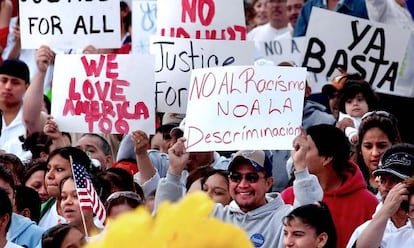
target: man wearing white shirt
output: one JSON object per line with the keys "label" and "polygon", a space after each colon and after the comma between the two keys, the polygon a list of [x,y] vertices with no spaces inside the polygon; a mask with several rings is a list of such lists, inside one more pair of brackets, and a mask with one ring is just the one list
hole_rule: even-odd
{"label": "man wearing white shirt", "polygon": [[[379,168],[372,173],[376,176],[380,176],[380,185],[379,190],[383,199],[382,204],[377,210],[372,219],[355,230],[348,243],[347,247],[397,247],[391,244],[396,237],[400,239],[398,247],[402,248],[407,247],[412,247],[413,243],[406,243],[406,240],[414,241],[414,229],[413,229],[414,215],[414,145],[406,143],[393,145],[383,154]],[[400,204],[408,199],[410,204]],[[404,246],[403,242],[409,246]],[[411,197],[407,196],[410,192]]]}
{"label": "man wearing white shirt", "polygon": [[5,60],[0,67],[0,97],[1,123],[0,148],[6,152],[15,154],[22,160],[28,159],[31,155],[30,152],[24,151],[22,147],[22,143],[18,137],[26,134],[26,128],[23,122],[23,97],[30,83],[30,74],[28,66],[23,61],[11,59],[13,60]]}
{"label": "man wearing white shirt", "polygon": [[251,30],[247,35],[247,40],[254,41],[256,49],[256,58],[259,58],[263,56],[259,52],[260,43],[274,40],[286,37],[287,38],[291,37],[290,29],[288,25],[289,21],[287,13],[287,9],[286,0],[267,0],[266,4],[266,8],[268,12],[268,18],[269,22],[266,24],[258,26]]}

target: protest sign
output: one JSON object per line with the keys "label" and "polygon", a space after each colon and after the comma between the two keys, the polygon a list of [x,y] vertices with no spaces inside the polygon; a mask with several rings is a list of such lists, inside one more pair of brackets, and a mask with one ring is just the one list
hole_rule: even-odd
{"label": "protest sign", "polygon": [[185,113],[187,105],[188,88],[191,71],[196,68],[201,68],[222,66],[235,65],[252,65],[254,60],[254,47],[252,42],[248,41],[229,41],[207,40],[183,39],[158,36],[151,37],[150,52],[156,57],[155,68],[155,74],[157,107],[157,111],[164,112]]}
{"label": "protest sign", "polygon": [[303,56],[302,54],[305,47],[305,37],[297,37],[293,38],[283,38],[274,40],[264,41],[255,41],[256,49],[256,59],[266,59],[274,62],[276,65],[284,61],[294,62],[295,64],[300,65],[302,61],[301,61]]}
{"label": "protest sign", "polygon": [[234,66],[198,69],[192,71],[189,89],[188,105],[184,135],[187,139],[187,151],[208,151],[217,150],[222,151],[248,149],[274,149],[291,150],[293,139],[299,134],[302,121],[304,98],[304,93],[306,86],[306,68],[298,67],[281,67],[265,65],[261,66]]}
{"label": "protest sign", "polygon": [[155,118],[154,81],[154,58],[149,55],[134,55],[56,55],[52,92],[52,114],[62,131],[83,133],[87,132],[108,134],[113,133],[125,134],[135,130],[140,129],[148,133],[154,133]]}
{"label": "protest sign", "polygon": [[[398,74],[407,46],[409,35],[402,27],[386,25],[355,17],[335,12],[313,7],[311,16],[306,35],[307,41],[307,45],[304,51],[304,57],[302,66],[307,67],[310,72],[319,73],[328,77],[335,76],[333,74],[337,67],[342,67],[349,73],[360,73],[365,80],[378,92],[389,94],[400,95],[406,94],[397,82]],[[313,84],[312,88],[314,92],[320,92],[323,84]]]}
{"label": "protest sign", "polygon": [[243,1],[237,0],[228,0],[224,1],[220,0],[158,0],[157,35],[181,38],[204,39],[233,40],[246,40],[246,31]]}
{"label": "protest sign", "polygon": [[92,45],[97,48],[119,48],[121,45],[120,36],[120,5],[118,0],[99,0],[77,1],[72,1],[30,0],[21,0],[19,3],[19,17],[22,49],[36,49],[43,45],[47,45],[53,48],[58,48],[62,49],[75,48],[82,49],[89,45]]}
{"label": "protest sign", "polygon": [[155,34],[157,29],[156,27],[157,7],[157,0],[134,0],[132,3],[132,26],[133,30],[131,36],[132,34],[132,53],[138,53],[149,54],[149,43],[150,36]]}

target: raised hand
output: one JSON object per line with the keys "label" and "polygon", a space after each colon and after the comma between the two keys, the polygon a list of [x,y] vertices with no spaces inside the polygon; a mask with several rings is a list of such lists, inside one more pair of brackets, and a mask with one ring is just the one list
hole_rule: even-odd
{"label": "raised hand", "polygon": [[169,169],[170,173],[177,175],[181,175],[181,172],[186,168],[189,156],[189,154],[186,150],[185,144],[186,138],[182,137],[177,140],[177,141],[172,147],[168,149],[168,152],[170,165]]}
{"label": "raised hand", "polygon": [[132,131],[131,138],[132,139],[134,146],[136,156],[137,155],[141,155],[147,152],[147,149],[149,145],[149,140],[148,136],[144,131],[138,130],[133,132]]}
{"label": "raised hand", "polygon": [[308,137],[303,127],[301,127],[301,134],[294,139],[293,144],[292,157],[295,168],[296,171],[300,171],[305,169],[306,167],[306,155],[309,149],[309,144]]}
{"label": "raised hand", "polygon": [[43,45],[38,49],[36,51],[35,58],[37,66],[39,71],[43,72],[47,72],[46,71],[49,65],[53,63],[55,57],[55,53],[47,46]]}

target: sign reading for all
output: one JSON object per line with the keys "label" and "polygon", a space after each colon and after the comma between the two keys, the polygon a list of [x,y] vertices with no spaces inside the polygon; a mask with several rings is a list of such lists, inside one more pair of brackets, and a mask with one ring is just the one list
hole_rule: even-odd
{"label": "sign reading for all", "polygon": [[120,37],[120,7],[119,0],[82,0],[78,1],[62,0],[57,0],[53,1],[49,0],[19,0],[19,15],[22,49],[36,49],[43,45],[47,45],[53,48],[59,48],[63,49],[74,48],[83,48],[89,45],[92,45],[97,48],[119,48],[121,44]]}

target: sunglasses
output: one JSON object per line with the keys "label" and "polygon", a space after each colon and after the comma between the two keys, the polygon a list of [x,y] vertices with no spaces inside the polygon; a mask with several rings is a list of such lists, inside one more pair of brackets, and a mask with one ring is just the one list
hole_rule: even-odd
{"label": "sunglasses", "polygon": [[257,173],[251,173],[243,174],[235,172],[231,172],[229,175],[230,182],[239,183],[241,182],[243,178],[249,183],[257,183],[259,179],[264,179],[267,177],[262,177]]}
{"label": "sunglasses", "polygon": [[362,120],[370,116],[379,116],[388,118],[393,119],[394,119],[394,116],[390,113],[389,112],[380,110],[381,111],[371,111],[364,114],[361,119]]}
{"label": "sunglasses", "polygon": [[144,202],[143,201],[140,196],[136,193],[131,191],[118,191],[113,193],[107,198],[106,202],[109,204],[114,200],[121,198],[131,199],[132,200],[136,201],[140,203]]}

